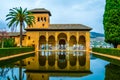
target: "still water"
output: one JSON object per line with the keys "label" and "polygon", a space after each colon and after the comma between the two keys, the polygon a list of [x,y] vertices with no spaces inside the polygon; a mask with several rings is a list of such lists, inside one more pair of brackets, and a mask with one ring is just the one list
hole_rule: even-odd
{"label": "still water", "polygon": [[[26,68],[24,65],[22,68],[22,79],[20,80],[33,80],[33,79],[30,78],[33,77],[34,77],[34,80],[114,80],[119,80],[120,78],[119,76],[120,72],[120,67],[116,65],[111,64],[111,63],[106,61],[99,58],[97,58],[93,56],[91,56],[90,61],[90,69],[91,73],[52,73],[46,72],[48,73],[40,72],[42,73],[38,72],[26,72]],[[19,74],[20,69],[17,64],[15,65],[13,65],[14,63],[10,65],[7,65],[9,63],[6,63],[6,67],[5,66],[0,68],[0,80],[19,80]],[[32,75],[29,75],[30,74]]]}
{"label": "still water", "polygon": [[108,63],[109,65],[109,62],[102,60],[98,58],[94,58],[96,59],[91,59],[90,62],[90,69],[92,73],[92,74],[87,75],[89,76],[77,77],[50,77],[50,80],[104,80],[105,76],[105,67]]}

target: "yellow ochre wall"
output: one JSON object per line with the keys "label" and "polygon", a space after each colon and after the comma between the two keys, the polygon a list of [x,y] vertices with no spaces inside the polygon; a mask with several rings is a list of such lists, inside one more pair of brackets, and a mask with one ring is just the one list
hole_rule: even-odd
{"label": "yellow ochre wall", "polygon": [[[42,14],[44,13],[40,14],[32,14],[35,18],[35,24],[33,25],[34,26],[29,28],[48,28],[49,26],[49,20],[50,22],[49,18],[49,14],[47,13]],[[39,17],[39,22],[38,20]],[[46,17],[46,22],[45,20]],[[41,18],[42,18],[42,19],[41,20]]]}
{"label": "yellow ochre wall", "polygon": [[[66,43],[70,43],[70,38],[71,36],[75,36],[76,38],[76,45],[79,44],[79,38],[80,36],[84,36],[85,38],[85,46],[87,51],[89,50],[90,44],[90,35],[89,31],[26,31],[24,38],[22,42],[23,42],[22,45],[25,46],[34,46],[36,50],[39,50],[40,43],[39,40],[40,36],[45,36],[46,40],[47,45],[48,44],[48,40],[51,35],[54,36],[55,40],[55,46],[59,43],[59,39],[58,38],[59,34],[63,33],[67,36]],[[38,13],[40,14],[36,13],[38,14],[32,14],[35,18],[35,25],[34,23],[33,27],[26,27],[28,28],[32,28],[30,29],[35,28],[49,28],[50,20],[49,21],[50,17],[48,13]],[[20,42],[19,36],[17,37],[15,37],[15,42],[17,45],[18,46],[19,46],[19,42]],[[44,21],[44,18],[46,18],[46,21]],[[41,18],[43,18],[42,22],[41,19]],[[39,22],[38,20],[39,17]],[[72,45],[71,43],[70,45]]]}

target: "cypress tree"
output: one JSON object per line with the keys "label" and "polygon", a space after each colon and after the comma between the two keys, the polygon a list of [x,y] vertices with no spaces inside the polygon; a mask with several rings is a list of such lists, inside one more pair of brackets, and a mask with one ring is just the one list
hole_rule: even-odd
{"label": "cypress tree", "polygon": [[105,38],[105,42],[112,44],[113,44],[114,48],[116,48],[119,43],[120,45],[120,0],[106,0],[105,10],[104,14],[103,18],[104,17],[103,21],[104,29]]}

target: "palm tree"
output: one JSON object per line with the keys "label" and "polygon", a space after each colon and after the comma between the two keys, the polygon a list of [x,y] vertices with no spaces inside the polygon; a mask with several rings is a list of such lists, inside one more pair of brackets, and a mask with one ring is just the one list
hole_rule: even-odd
{"label": "palm tree", "polygon": [[20,47],[22,47],[22,27],[26,28],[25,27],[25,24],[29,25],[27,26],[32,26],[33,24],[34,22],[35,24],[34,20],[34,16],[30,15],[33,14],[27,10],[27,8],[24,9],[24,10],[20,7],[18,8],[14,8],[9,10],[9,14],[6,15],[7,19],[6,17],[6,20],[9,20],[8,24],[7,24],[9,27],[10,28],[13,30],[15,30],[17,27],[19,23],[20,27]]}

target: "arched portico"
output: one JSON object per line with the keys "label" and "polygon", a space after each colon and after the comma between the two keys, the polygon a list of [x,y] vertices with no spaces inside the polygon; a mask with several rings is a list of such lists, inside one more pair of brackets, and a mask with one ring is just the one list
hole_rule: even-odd
{"label": "arched portico", "polygon": [[86,35],[83,35],[77,34],[77,31],[75,36],[75,34],[73,35],[72,35],[69,33],[59,33],[56,35],[57,34],[51,35],[48,36],[49,33],[48,32],[46,36],[46,32],[45,34],[40,36],[39,39],[39,50],[43,48],[44,46],[44,49],[50,50],[48,49],[53,50],[63,49],[66,50],[64,49],[69,50],[86,50],[87,49],[86,45],[87,46],[86,44],[88,43],[88,39],[86,42]]}
{"label": "arched portico", "polygon": [[74,50],[77,50],[77,43],[76,36],[71,35],[73,36],[70,37],[69,46],[70,48]]}
{"label": "arched portico", "polygon": [[45,51],[46,47],[46,37],[42,35],[42,36],[39,37],[39,49],[44,49]]}
{"label": "arched portico", "polygon": [[47,49],[53,50],[51,49],[55,49],[55,37],[53,36],[49,36],[48,40],[48,44],[49,48]]}
{"label": "arched portico", "polygon": [[61,33],[58,35],[58,39],[59,49],[65,49],[66,47],[67,39],[67,35],[65,33]]}
{"label": "arched portico", "polygon": [[[36,24],[33,24],[33,27],[29,27],[29,26],[25,29],[26,31],[26,33],[24,33],[25,37],[23,41],[25,44],[25,46],[28,46],[33,44],[34,43],[36,53],[37,52],[35,56],[39,56],[37,57],[39,58],[35,59],[39,61],[40,66],[36,66],[38,67],[38,69],[44,70],[43,66],[44,68],[45,66],[45,70],[56,70],[58,71],[62,69],[63,70],[72,71],[76,70],[77,71],[81,70],[89,69],[89,64],[89,57],[86,57],[86,60],[84,56],[89,55],[87,52],[86,55],[83,53],[78,53],[81,49],[82,51],[84,50],[89,51],[90,41],[90,32],[88,32],[92,29],[87,26],[80,24],[50,24],[50,20],[49,20],[51,15],[50,11],[47,10],[43,8],[39,9],[38,7],[38,9],[34,9],[30,10],[33,14],[32,14],[35,18],[35,20]],[[16,35],[16,41],[20,40],[19,39],[18,36],[20,35]],[[82,66],[82,69],[80,69],[80,66]],[[75,68],[70,68],[70,67],[74,67]],[[37,67],[35,66],[31,65],[34,67]],[[17,44],[19,44],[18,41]],[[36,63],[38,61],[34,62]],[[88,62],[88,63],[86,63],[84,62]],[[39,51],[41,52],[38,52]],[[84,60],[81,60],[82,59]]]}
{"label": "arched portico", "polygon": [[79,36],[79,42],[78,40],[79,50],[85,50],[86,48],[86,43],[85,36],[81,35],[83,36]]}

